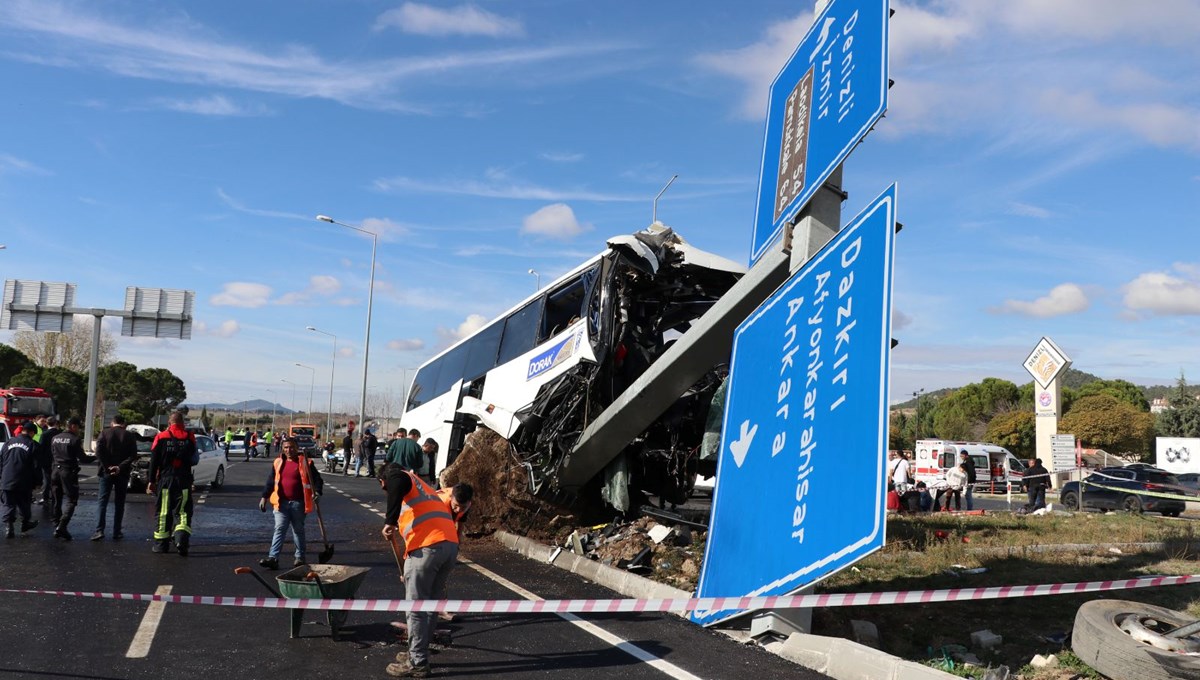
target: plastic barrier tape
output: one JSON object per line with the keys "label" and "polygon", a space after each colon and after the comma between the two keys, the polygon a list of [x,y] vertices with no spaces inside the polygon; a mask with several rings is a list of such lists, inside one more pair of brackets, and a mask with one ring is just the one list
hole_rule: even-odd
{"label": "plastic barrier tape", "polygon": [[1200,501],[1200,497],[1165,493],[1134,489],[1113,487],[1086,481],[1084,491],[1082,492],[1086,494],[1088,489],[1101,489],[1129,495],[1148,496],[1158,498],[1188,502],[1196,502]]}
{"label": "plastic barrier tape", "polygon": [[1200,575],[1142,577],[1134,579],[1001,587],[934,590],[780,596],[671,599],[486,600],[401,600],[295,599],[240,597],[164,595],[21,589],[0,589],[0,593],[64,596],[129,601],[150,601],[177,604],[210,605],[258,608],[402,612],[412,611],[510,614],[659,612],[867,606],[996,599],[1082,593],[1200,583]]}

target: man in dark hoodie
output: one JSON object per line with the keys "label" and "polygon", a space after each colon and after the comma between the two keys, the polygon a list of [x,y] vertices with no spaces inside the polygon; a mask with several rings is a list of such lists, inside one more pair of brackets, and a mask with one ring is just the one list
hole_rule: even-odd
{"label": "man in dark hoodie", "polygon": [[38,459],[38,444],[33,440],[32,433],[37,430],[32,421],[23,421],[17,431],[16,435],[8,440],[0,450],[0,516],[6,527],[6,539],[15,537],[14,524],[17,514],[21,519],[21,532],[26,532],[37,526],[39,521],[30,519],[33,490],[36,482],[40,477],[42,469]]}
{"label": "man in dark hoodie", "polygon": [[155,437],[152,447],[148,477],[147,494],[157,494],[156,503],[158,519],[153,537],[155,542],[151,551],[158,553],[169,552],[172,535],[179,555],[184,557],[188,555],[191,530],[190,523],[193,506],[192,494],[193,476],[192,469],[196,462],[197,452],[195,436],[185,429],[183,414],[177,411],[170,415],[168,428]]}

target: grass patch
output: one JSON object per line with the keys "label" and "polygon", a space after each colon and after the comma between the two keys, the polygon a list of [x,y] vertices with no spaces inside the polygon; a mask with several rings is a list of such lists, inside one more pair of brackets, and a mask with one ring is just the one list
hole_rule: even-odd
{"label": "grass patch", "polygon": [[[1157,574],[1195,574],[1197,570],[1193,524],[1127,514],[1077,514],[1069,516],[906,516],[889,518],[887,547],[819,584],[819,592],[862,592],[981,587],[1121,579]],[[1200,584],[1087,594],[881,607],[830,608],[814,612],[814,633],[853,638],[850,619],[864,619],[879,626],[883,650],[909,660],[935,665],[942,649],[958,645],[970,647],[970,633],[986,628],[1003,637],[1003,644],[990,652],[972,649],[985,665],[1003,665],[1020,670],[1020,678],[1042,680],[1060,676],[1031,674],[1027,664],[1035,654],[1057,654],[1061,665],[1078,663],[1077,673],[1090,670],[1061,643],[1052,642],[1071,630],[1078,606],[1093,599],[1130,599],[1188,612],[1200,620]],[[1124,547],[1118,552],[1088,544],[1128,544],[1159,543],[1161,547],[1150,549]],[[954,575],[951,565],[988,570],[978,575]],[[1063,551],[1046,547],[1070,546]]]}

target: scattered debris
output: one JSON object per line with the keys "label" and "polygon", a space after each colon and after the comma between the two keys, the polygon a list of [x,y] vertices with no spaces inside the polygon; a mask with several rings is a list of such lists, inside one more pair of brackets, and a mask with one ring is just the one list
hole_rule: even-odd
{"label": "scattered debris", "polygon": [[854,633],[855,641],[859,643],[873,648],[880,649],[880,644],[879,633],[876,625],[871,622],[860,620],[851,620],[850,622]]}
{"label": "scattered debris", "polygon": [[1007,680],[1010,676],[1010,670],[1006,665],[1002,665],[995,668],[988,668],[981,680]]}
{"label": "scattered debris", "polygon": [[1041,668],[1057,666],[1059,661],[1056,655],[1052,654],[1045,656],[1039,654],[1034,656],[1029,664],[1035,668]]}
{"label": "scattered debris", "polygon": [[1066,645],[1071,633],[1070,631],[1062,631],[1060,632],[1037,636],[1039,640],[1047,642],[1055,645],[1064,646]]}
{"label": "scattered debris", "polygon": [[1003,640],[1002,636],[996,634],[989,630],[985,629],[971,633],[971,643],[974,647],[986,650],[992,649],[1001,644]]}
{"label": "scattered debris", "polygon": [[1115,547],[1110,547],[1108,550],[1109,553],[1119,555],[1123,554],[1123,553],[1119,548]]}
{"label": "scattered debris", "polygon": [[673,529],[664,525],[656,524],[649,529],[648,534],[655,544],[660,544],[673,534]]}
{"label": "scattered debris", "polygon": [[943,571],[944,574],[952,576],[974,575],[986,573],[989,569],[985,567],[968,568],[964,565],[959,564],[955,564]]}

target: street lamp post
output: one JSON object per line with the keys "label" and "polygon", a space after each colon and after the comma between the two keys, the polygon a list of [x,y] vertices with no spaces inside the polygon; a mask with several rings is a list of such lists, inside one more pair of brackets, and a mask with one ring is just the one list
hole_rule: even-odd
{"label": "street lamp post", "polygon": [[311,371],[310,386],[310,397],[307,414],[311,416],[313,407],[312,404],[313,394],[315,387],[315,368],[297,362],[294,364],[298,367],[304,368]]}
{"label": "street lamp post", "polygon": [[336,356],[337,352],[337,335],[323,331],[313,326],[306,326],[307,330],[315,332],[329,336],[333,338],[333,351],[331,361],[331,372],[328,404],[327,417],[327,431],[332,432],[333,428],[332,423],[332,401],[334,381]]}
{"label": "street lamp post", "polygon": [[368,300],[364,346],[362,389],[360,403],[360,413],[359,422],[360,432],[365,431],[365,413],[368,383],[369,347],[371,328],[374,277],[378,237],[376,233],[364,229],[339,222],[326,215],[317,215],[317,220],[345,227],[372,236],[372,247]]}
{"label": "street lamp post", "polygon": [[281,382],[291,384],[293,389],[292,392],[291,406],[290,408],[291,412],[289,415],[289,427],[294,424],[295,405],[296,387],[295,383],[286,379],[281,379]]}
{"label": "street lamp post", "polygon": [[528,268],[528,273],[535,276],[535,283],[536,287],[535,290],[540,291],[540,275],[537,271],[532,268]]}
{"label": "street lamp post", "polygon": [[914,451],[915,449],[915,443],[919,438],[921,397],[925,389],[921,388],[911,394],[917,399],[916,407],[916,411],[914,427]]}
{"label": "street lamp post", "polygon": [[276,428],[276,407],[277,397],[276,392],[272,389],[268,388],[264,390],[272,395],[272,416],[270,429],[274,439],[277,435]]}

